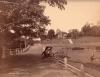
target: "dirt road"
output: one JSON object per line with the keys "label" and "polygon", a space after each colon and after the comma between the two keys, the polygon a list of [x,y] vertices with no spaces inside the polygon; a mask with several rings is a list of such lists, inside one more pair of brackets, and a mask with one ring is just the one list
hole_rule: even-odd
{"label": "dirt road", "polygon": [[58,65],[55,61],[51,59],[47,59],[43,60],[41,58],[41,53],[42,45],[35,45],[31,47],[28,51],[23,54],[17,55],[18,56],[13,56],[7,59],[3,60],[0,61],[0,77],[67,77],[65,76],[72,77],[77,77],[77,76],[68,70],[64,70],[63,71],[62,66]]}

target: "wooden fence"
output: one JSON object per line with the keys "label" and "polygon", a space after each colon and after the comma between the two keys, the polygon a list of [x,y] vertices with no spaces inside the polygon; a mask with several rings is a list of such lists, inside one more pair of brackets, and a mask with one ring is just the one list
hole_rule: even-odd
{"label": "wooden fence", "polygon": [[86,72],[85,71],[84,65],[81,63],[80,65],[80,69],[77,68],[69,64],[68,63],[68,58],[66,57],[63,58],[63,60],[61,60],[56,57],[53,58],[58,61],[60,63],[64,65],[64,69],[68,70],[68,69],[72,72],[76,74],[77,74],[78,77],[95,77],[90,74]]}

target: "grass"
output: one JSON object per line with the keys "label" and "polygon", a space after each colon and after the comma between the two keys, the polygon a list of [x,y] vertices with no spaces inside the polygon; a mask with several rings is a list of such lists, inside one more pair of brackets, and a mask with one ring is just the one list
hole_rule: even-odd
{"label": "grass", "polygon": [[94,51],[98,51],[94,54],[96,58],[100,58],[100,51],[99,53],[100,49],[100,37],[82,37],[77,39],[73,39],[71,40],[75,43],[74,44],[70,44],[68,40],[69,39],[56,39],[43,41],[42,44],[46,45],[50,45],[54,47],[54,51],[56,52],[60,52],[60,55],[65,54],[67,54],[68,52],[69,57],[70,55],[72,59],[75,60],[81,61],[86,63],[89,62],[90,62],[90,58],[92,55]]}
{"label": "grass", "polygon": [[[91,68],[92,70],[91,70],[90,69],[86,71],[90,73],[94,69],[100,72],[100,37],[82,37],[77,39],[73,39],[71,40],[75,43],[74,44],[70,44],[68,40],[69,39],[59,39],[47,40],[42,42],[43,45],[49,45],[53,46],[54,49],[53,50],[55,53],[56,51],[58,55],[61,56],[63,55],[64,56],[68,55],[70,58],[71,56],[70,61],[69,63],[79,68],[80,68],[80,63],[83,63],[87,68]],[[90,58],[93,54],[93,52],[96,59],[92,62],[91,62]],[[98,73],[92,72],[93,74],[97,74]],[[100,73],[99,76],[97,77],[100,77]]]}

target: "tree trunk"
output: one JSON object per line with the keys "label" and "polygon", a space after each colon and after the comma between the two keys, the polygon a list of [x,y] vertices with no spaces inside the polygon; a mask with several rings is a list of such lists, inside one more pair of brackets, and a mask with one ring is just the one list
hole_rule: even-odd
{"label": "tree trunk", "polygon": [[25,49],[27,46],[27,41],[25,37]]}
{"label": "tree trunk", "polygon": [[4,59],[6,58],[6,47],[4,46],[2,46],[2,51],[1,58]]}

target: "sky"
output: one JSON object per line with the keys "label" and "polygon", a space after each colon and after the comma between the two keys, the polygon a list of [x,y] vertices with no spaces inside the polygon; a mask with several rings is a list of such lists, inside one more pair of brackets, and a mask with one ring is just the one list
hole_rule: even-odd
{"label": "sky", "polygon": [[71,29],[78,29],[80,30],[82,26],[84,26],[87,22],[91,23],[95,23],[94,24],[98,22],[99,20],[100,22],[100,1],[85,1],[87,0],[79,1],[81,0],[71,1],[67,0],[68,2],[67,6],[65,6],[65,10],[61,10],[56,7],[52,7],[48,5],[46,5],[45,13],[51,20],[51,25],[46,28],[51,29],[55,29],[53,30],[59,29],[63,31],[67,32]]}

